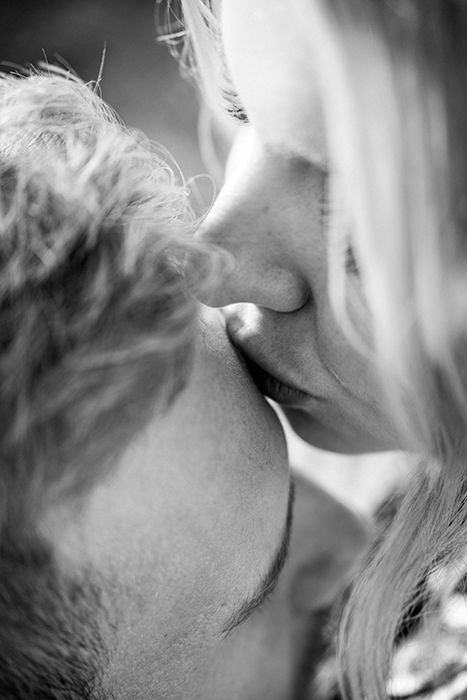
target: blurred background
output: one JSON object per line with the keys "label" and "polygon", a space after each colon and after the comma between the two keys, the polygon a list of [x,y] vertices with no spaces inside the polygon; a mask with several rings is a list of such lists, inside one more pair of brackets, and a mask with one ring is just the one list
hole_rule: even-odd
{"label": "blurred background", "polygon": [[105,45],[106,51],[102,82],[102,94],[128,125],[142,129],[153,139],[162,143],[172,153],[187,178],[204,171],[197,143],[197,127],[198,101],[194,87],[181,78],[177,64],[163,44],[157,40],[155,13],[155,0],[22,0],[2,0],[0,35],[0,61],[23,65],[45,60],[69,64],[85,81],[97,80]]}
{"label": "blurred background", "polygon": [[[164,27],[155,19],[155,0],[22,0],[2,0],[2,22],[0,26],[0,61],[21,65],[47,60],[71,66],[86,82],[98,79],[104,50],[106,46],[101,88],[103,97],[119,114],[127,125],[141,129],[152,139],[161,143],[171,152],[186,177],[191,178],[207,171],[201,157],[197,138],[199,102],[195,88],[181,77],[177,63],[156,36]],[[400,455],[342,457],[312,449],[296,437],[289,434],[289,449],[292,462],[349,506],[367,515],[394,485],[404,480],[408,470],[407,461]],[[208,178],[201,178],[197,183],[199,213],[209,205],[213,196],[213,184]]]}

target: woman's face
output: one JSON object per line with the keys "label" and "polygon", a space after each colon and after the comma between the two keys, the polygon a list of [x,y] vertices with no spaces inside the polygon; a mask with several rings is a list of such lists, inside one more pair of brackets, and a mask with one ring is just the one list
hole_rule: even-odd
{"label": "woman's face", "polygon": [[[288,4],[266,0],[223,0],[222,31],[225,55],[235,90],[250,124],[239,127],[239,136],[229,159],[225,184],[199,235],[231,252],[235,265],[209,303],[226,308],[230,338],[248,360],[259,389],[282,406],[295,431],[317,447],[349,453],[398,448],[400,443],[382,406],[380,389],[371,363],[357,352],[346,339],[334,315],[328,294],[326,221],[323,213],[330,205],[325,202],[326,156],[316,85],[313,76],[309,42],[297,11],[292,12]],[[369,326],[357,271],[350,264],[347,272],[347,304],[353,319],[364,333]]]}
{"label": "woman's face", "polygon": [[190,700],[297,700],[303,696],[321,638],[316,613],[329,604],[365,540],[363,528],[349,512],[311,484],[297,480],[294,501],[283,434],[275,414],[257,390],[227,338],[221,314],[210,312],[210,319],[204,319],[190,381],[166,414],[156,416],[130,446],[112,475],[94,489],[77,515],[68,509],[49,525],[59,554],[67,567],[84,564],[97,571],[105,591],[110,593],[117,616],[106,678],[115,698]]}

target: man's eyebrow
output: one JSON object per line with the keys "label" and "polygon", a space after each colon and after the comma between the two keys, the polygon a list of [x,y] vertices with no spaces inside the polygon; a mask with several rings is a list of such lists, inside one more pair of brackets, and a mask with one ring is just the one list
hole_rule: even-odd
{"label": "man's eyebrow", "polygon": [[292,527],[293,515],[293,507],[295,495],[295,484],[291,480],[289,491],[289,497],[287,514],[284,528],[280,544],[277,550],[272,563],[267,572],[261,581],[255,593],[248,597],[234,613],[230,617],[221,631],[221,636],[225,638],[230,632],[248,618],[253,612],[257,608],[263,603],[267,596],[271,594],[276,586],[281,572],[285,564],[288,553]]}

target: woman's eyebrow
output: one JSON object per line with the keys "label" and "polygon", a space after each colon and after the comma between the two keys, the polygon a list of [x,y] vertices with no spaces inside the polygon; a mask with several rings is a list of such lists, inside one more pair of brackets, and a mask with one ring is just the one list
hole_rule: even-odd
{"label": "woman's eyebrow", "polygon": [[267,572],[261,581],[255,593],[248,597],[230,617],[222,629],[220,635],[224,638],[236,627],[246,620],[253,612],[257,608],[261,605],[267,596],[272,593],[277,584],[281,572],[285,564],[288,553],[292,527],[293,515],[293,508],[295,493],[295,485],[292,480],[290,481],[288,508],[285,523],[280,543],[272,562]]}

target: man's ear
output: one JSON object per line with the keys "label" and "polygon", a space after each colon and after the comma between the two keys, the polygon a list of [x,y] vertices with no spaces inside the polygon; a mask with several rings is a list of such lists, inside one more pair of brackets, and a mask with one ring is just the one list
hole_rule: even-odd
{"label": "man's ear", "polygon": [[302,614],[314,613],[331,605],[342,590],[349,583],[352,573],[357,567],[369,544],[371,531],[368,523],[314,483],[297,474],[295,480],[297,485],[291,551],[292,569],[296,572],[293,577],[291,594],[293,603]]}

